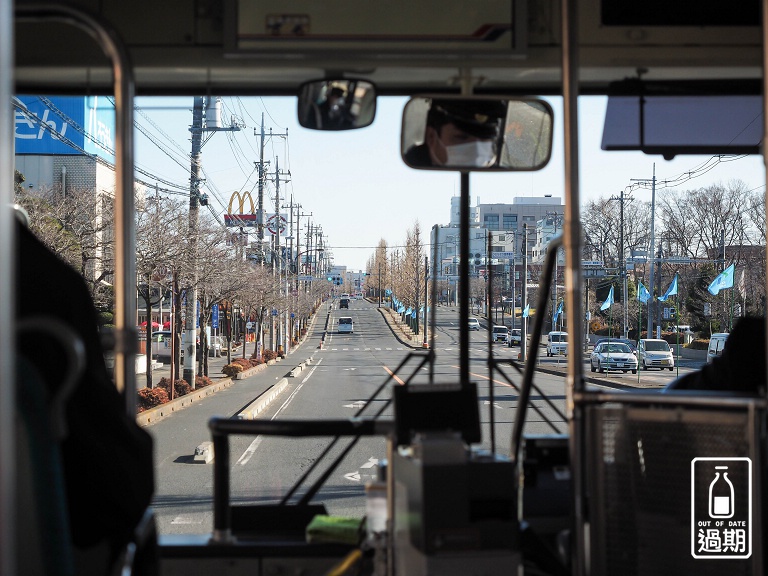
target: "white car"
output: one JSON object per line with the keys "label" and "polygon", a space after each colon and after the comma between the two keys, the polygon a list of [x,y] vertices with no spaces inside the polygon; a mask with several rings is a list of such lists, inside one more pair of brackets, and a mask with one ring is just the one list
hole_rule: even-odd
{"label": "white car", "polygon": [[479,322],[477,318],[469,318],[468,323],[468,327],[470,331],[476,330],[478,331],[480,330],[480,326]]}
{"label": "white car", "polygon": [[510,347],[514,345],[521,345],[522,336],[521,329],[511,329],[509,335],[508,344]]}
{"label": "white car", "polygon": [[509,335],[509,329],[505,326],[499,325],[495,325],[492,329],[492,338],[493,342],[507,342]]}
{"label": "white car", "polygon": [[631,370],[633,374],[637,374],[638,364],[638,360],[628,345],[620,342],[605,342],[597,345],[592,352],[590,360],[592,373],[596,371],[603,373],[609,370],[619,370],[625,373]]}
{"label": "white car", "polygon": [[558,355],[560,354],[567,355],[567,344],[568,336],[567,332],[555,331],[549,333],[547,343],[546,353],[548,357]]}
{"label": "white car", "polygon": [[348,334],[354,333],[354,328],[353,319],[350,317],[340,317],[338,321],[338,334],[346,333],[350,333]]}
{"label": "white car", "polygon": [[726,344],[729,333],[713,333],[708,344],[707,357],[707,363],[711,363],[715,358],[721,355]]}
{"label": "white car", "polygon": [[640,339],[638,346],[638,359],[641,369],[646,370],[653,368],[658,368],[662,370],[667,367],[671,372],[674,368],[674,359],[671,348],[665,340],[659,339]]}

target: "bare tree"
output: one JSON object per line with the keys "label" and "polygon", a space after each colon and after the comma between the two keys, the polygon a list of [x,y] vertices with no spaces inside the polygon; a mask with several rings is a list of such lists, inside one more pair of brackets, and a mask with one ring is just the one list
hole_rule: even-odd
{"label": "bare tree", "polygon": [[45,188],[32,192],[17,190],[16,202],[26,209],[30,217],[30,228],[46,246],[80,272],[88,285],[95,305],[103,310],[112,308],[113,294],[111,283],[114,270],[113,255],[113,198],[110,193],[87,188],[72,188],[63,193],[60,186]]}
{"label": "bare tree", "polygon": [[[139,280],[137,284],[139,298],[143,300],[147,311],[146,348],[147,361],[146,384],[148,388],[153,388],[151,339],[152,329],[152,308],[171,288],[173,273],[183,256],[181,239],[185,237],[186,228],[185,207],[181,201],[160,197],[151,197],[137,202],[135,215],[136,235],[136,269]],[[178,332],[175,325],[171,336],[176,339]],[[177,351],[180,349],[178,338],[173,349]]]}

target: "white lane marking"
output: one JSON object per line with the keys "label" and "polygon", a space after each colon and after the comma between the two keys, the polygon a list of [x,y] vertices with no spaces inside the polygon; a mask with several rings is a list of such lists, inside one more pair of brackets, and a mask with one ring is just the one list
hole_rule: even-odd
{"label": "white lane marking", "polygon": [[344,478],[353,481],[358,482],[361,480],[361,476],[359,472],[353,472],[344,475]]}
{"label": "white lane marking", "polygon": [[[501,406],[496,402],[493,403],[494,408],[501,409],[503,409],[503,407]],[[484,401],[484,405],[490,405],[490,401]]]}
{"label": "white lane marking", "polygon": [[197,521],[183,516],[178,516],[172,520],[171,525],[185,525],[198,524],[202,524],[202,520]]}
{"label": "white lane marking", "polygon": [[[306,377],[302,381],[270,419],[273,420],[286,408],[297,394],[304,384],[312,375],[317,368],[321,363],[323,359],[321,358]],[[243,453],[236,463],[236,464],[245,465],[251,459],[262,440],[262,436],[258,436],[254,440]]]}
{"label": "white lane marking", "polygon": [[364,469],[371,468],[374,466],[378,465],[379,459],[377,458],[371,457],[366,463],[360,466],[360,468]]}
{"label": "white lane marking", "polygon": [[348,408],[358,409],[363,407],[364,406],[366,402],[364,401],[356,401],[350,404],[344,405],[343,406],[343,407]]}

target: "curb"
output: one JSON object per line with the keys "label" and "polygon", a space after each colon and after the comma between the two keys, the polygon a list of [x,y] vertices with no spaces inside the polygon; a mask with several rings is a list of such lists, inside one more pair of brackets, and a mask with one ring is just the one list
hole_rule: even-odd
{"label": "curb", "polygon": [[[229,378],[223,378],[219,381],[208,386],[194,390],[188,394],[169,402],[148,410],[136,414],[136,422],[141,426],[146,426],[156,423],[175,412],[186,408],[197,401],[234,385],[236,380],[241,380],[253,375],[282,360],[278,358],[236,374],[235,379]],[[281,389],[276,393],[269,391],[270,401],[283,391],[288,382],[286,378],[282,378],[273,388],[277,387]],[[311,357],[290,371],[290,376],[295,377],[306,365],[311,363]],[[296,347],[291,349],[290,354],[308,338],[306,334]],[[206,451],[205,457],[212,452],[212,450],[201,450],[201,454]],[[250,405],[241,414],[251,409]],[[263,397],[253,402],[258,403]],[[258,410],[263,410],[266,404]],[[314,319],[311,327],[315,325]]]}
{"label": "curb", "polygon": [[196,389],[189,393],[174,400],[151,409],[141,412],[136,415],[136,422],[141,426],[146,426],[157,422],[179,410],[186,408],[198,401],[219,391],[230,387],[234,384],[233,380],[229,378],[225,378],[218,382],[205,387]]}
{"label": "curb", "polygon": [[397,332],[391,322],[391,318],[389,316],[386,312],[387,308],[382,307],[378,308],[377,309],[380,313],[385,321],[386,324],[396,339],[403,344],[411,348],[416,349],[422,349],[422,342],[415,344],[413,342],[404,340],[401,335]]}
{"label": "curb", "polygon": [[287,378],[283,378],[277,382],[277,383],[244,409],[235,416],[241,419],[252,420],[283,392],[288,385],[288,381]]}

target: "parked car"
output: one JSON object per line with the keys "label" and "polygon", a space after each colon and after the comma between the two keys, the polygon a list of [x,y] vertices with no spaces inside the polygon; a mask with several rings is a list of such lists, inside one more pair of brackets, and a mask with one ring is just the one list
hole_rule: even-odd
{"label": "parked car", "polygon": [[151,340],[151,353],[153,358],[160,358],[165,357],[169,359],[171,355],[171,343],[172,331],[157,331],[152,333]]}
{"label": "parked car", "polygon": [[509,331],[507,327],[502,325],[496,325],[492,327],[492,338],[493,342],[507,342],[509,335]]}
{"label": "parked car", "polygon": [[598,345],[608,341],[613,342],[621,343],[625,344],[630,347],[631,350],[635,355],[637,351],[637,346],[635,341],[633,340],[622,338],[600,338],[594,343],[594,348],[597,348]]}
{"label": "parked car", "polygon": [[611,340],[596,345],[591,355],[590,362],[592,372],[598,371],[602,373],[608,370],[620,370],[625,373],[631,370],[633,374],[637,374],[638,362],[637,358],[628,345],[617,341]]}
{"label": "parked car", "polygon": [[470,331],[475,330],[480,330],[480,326],[479,322],[477,318],[469,318],[468,323],[468,327]]}
{"label": "parked car", "polygon": [[567,355],[567,332],[553,331],[548,334],[546,353],[548,357],[558,355],[560,354]]}
{"label": "parked car", "polygon": [[671,348],[665,340],[657,339],[640,339],[638,346],[638,360],[641,368],[645,370],[652,368],[658,368],[662,370],[667,367],[671,372],[674,368],[674,359]]}
{"label": "parked car", "polygon": [[707,363],[711,363],[713,359],[721,355],[726,344],[729,333],[713,333],[709,342],[707,353]]}
{"label": "parked car", "polygon": [[522,333],[521,329],[511,329],[508,341],[508,346],[510,347],[514,345],[520,345],[522,338]]}

